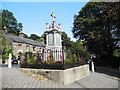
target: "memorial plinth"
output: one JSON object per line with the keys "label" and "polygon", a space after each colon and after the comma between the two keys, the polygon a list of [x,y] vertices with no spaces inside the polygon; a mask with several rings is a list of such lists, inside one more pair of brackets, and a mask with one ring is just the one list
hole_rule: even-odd
{"label": "memorial plinth", "polygon": [[44,69],[35,69],[21,68],[23,70],[37,74],[41,75],[58,83],[66,85],[74,82],[75,81],[85,77],[85,76],[89,75],[89,65],[87,64],[85,65],[80,66],[67,69],[63,70],[58,70]]}

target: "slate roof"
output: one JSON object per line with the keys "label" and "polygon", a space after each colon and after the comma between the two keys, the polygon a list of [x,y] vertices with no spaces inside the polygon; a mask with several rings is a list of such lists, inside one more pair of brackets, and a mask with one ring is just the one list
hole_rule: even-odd
{"label": "slate roof", "polygon": [[36,46],[45,47],[45,44],[44,43],[35,41],[30,39],[24,38],[17,36],[6,34],[6,36],[14,42],[22,43],[29,44]]}

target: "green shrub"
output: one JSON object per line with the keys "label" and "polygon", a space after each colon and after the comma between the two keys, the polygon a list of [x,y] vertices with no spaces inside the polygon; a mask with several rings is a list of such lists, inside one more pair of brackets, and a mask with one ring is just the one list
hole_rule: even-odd
{"label": "green shrub", "polygon": [[80,55],[78,53],[77,58],[77,62],[81,61],[80,60]]}
{"label": "green shrub", "polygon": [[71,59],[67,59],[63,62],[66,64],[71,63],[73,61]]}
{"label": "green shrub", "polygon": [[27,64],[34,64],[35,60],[34,58],[34,54],[31,52],[26,52],[25,55],[25,61],[27,61]]}
{"label": "green shrub", "polygon": [[2,58],[4,59],[8,59],[9,57],[10,52],[12,54],[12,58],[16,58],[14,54],[13,56],[13,53],[11,47],[10,50],[7,44],[5,44],[2,52]]}
{"label": "green shrub", "polygon": [[71,57],[72,57],[70,52],[68,52],[67,55],[66,59],[67,57],[67,59],[71,59]]}
{"label": "green shrub", "polygon": [[41,62],[41,63],[46,64],[49,62],[44,60],[42,61]]}
{"label": "green shrub", "polygon": [[75,62],[77,62],[77,57],[75,53],[74,53],[72,57],[72,61]]}

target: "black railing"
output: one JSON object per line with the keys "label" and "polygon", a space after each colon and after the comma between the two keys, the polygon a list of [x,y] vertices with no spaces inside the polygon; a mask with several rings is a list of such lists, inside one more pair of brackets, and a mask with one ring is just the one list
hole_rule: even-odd
{"label": "black railing", "polygon": [[21,68],[25,68],[38,69],[51,69],[64,70],[70,68],[76,67],[87,64],[86,61],[83,61],[75,63],[71,63],[63,64],[65,63],[59,64],[48,64],[44,63],[43,65],[43,63],[37,64],[24,64],[20,65]]}
{"label": "black railing", "polygon": [[42,69],[60,69],[62,70],[70,68],[79,66],[87,64],[86,60],[84,59],[80,59],[79,55],[71,52],[68,50],[45,50],[43,53],[39,54],[35,54],[36,59],[36,63],[31,64],[27,62],[27,59],[26,62],[21,64],[21,68],[27,68]]}

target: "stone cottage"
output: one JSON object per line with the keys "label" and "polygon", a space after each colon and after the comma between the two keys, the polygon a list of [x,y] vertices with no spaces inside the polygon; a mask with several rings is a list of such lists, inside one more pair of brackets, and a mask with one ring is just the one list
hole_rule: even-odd
{"label": "stone cottage", "polygon": [[4,31],[2,31],[4,39],[5,38],[6,38],[6,42],[9,46],[9,48],[12,48],[13,52],[13,53],[17,58],[20,54],[21,53],[30,52],[35,53],[33,54],[40,53],[38,54],[42,53],[45,48],[45,44],[43,42],[39,42],[29,39],[23,37],[23,34],[25,34],[21,32],[20,31],[19,36],[16,36],[8,34]]}

